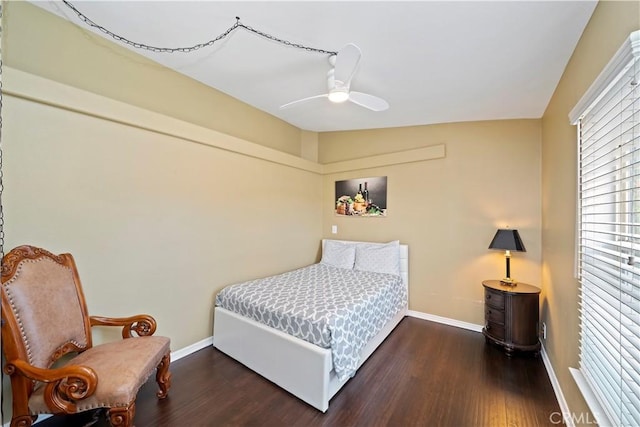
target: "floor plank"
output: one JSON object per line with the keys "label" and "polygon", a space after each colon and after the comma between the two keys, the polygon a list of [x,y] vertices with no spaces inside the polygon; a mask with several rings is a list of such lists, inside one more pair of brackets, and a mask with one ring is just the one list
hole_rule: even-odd
{"label": "floor plank", "polygon": [[[137,427],[230,426],[369,426],[517,427],[553,425],[551,416],[560,410],[541,358],[524,355],[509,357],[498,348],[487,344],[481,334],[424,320],[406,317],[358,372],[331,401],[329,409],[324,415],[212,347],[203,349],[171,364],[172,386],[167,400],[159,401],[155,398],[156,386],[153,379],[142,387],[138,396],[135,423]],[[37,425],[45,427],[107,426],[104,416],[95,421],[86,413],[82,416],[50,418]]]}

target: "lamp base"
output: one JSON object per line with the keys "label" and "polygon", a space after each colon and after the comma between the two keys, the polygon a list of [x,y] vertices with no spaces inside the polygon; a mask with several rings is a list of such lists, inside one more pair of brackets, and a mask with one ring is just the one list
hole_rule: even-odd
{"label": "lamp base", "polygon": [[500,279],[500,284],[504,286],[509,286],[513,287],[517,286],[517,282],[514,280],[510,278]]}

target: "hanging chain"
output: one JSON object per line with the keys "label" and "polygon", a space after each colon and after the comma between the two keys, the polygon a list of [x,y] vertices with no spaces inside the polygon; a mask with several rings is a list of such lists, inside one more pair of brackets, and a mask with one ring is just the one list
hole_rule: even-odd
{"label": "hanging chain", "polygon": [[284,40],[260,31],[246,25],[240,23],[240,18],[236,17],[237,22],[234,26],[242,27],[246,30],[270,40],[277,42],[284,45],[308,51],[312,52],[316,52],[331,55],[337,55],[337,51],[331,51],[310,47]]}
{"label": "hanging chain", "polygon": [[3,100],[2,71],[3,67],[2,56],[2,36],[3,28],[2,24],[4,0],[0,1],[0,261],[4,256],[4,215],[2,199],[4,187],[3,186],[3,164],[2,127],[2,114]]}
{"label": "hanging chain", "polygon": [[62,2],[76,13],[81,21],[120,42],[126,44],[135,48],[148,50],[153,52],[166,53],[174,53],[176,52],[187,53],[211,46],[215,43],[225,38],[238,28],[242,28],[257,35],[275,42],[291,47],[313,52],[321,53],[336,56],[337,52],[320,49],[311,47],[281,39],[248,26],[240,22],[240,18],[236,16],[236,23],[230,27],[224,32],[215,38],[203,43],[199,43],[192,46],[171,48],[167,47],[160,47],[148,45],[130,40],[114,33],[102,26],[94,22],[81,12],[67,0],[62,0]]}
{"label": "hanging chain", "polygon": [[[0,0],[0,263],[4,257],[4,219],[2,198],[3,194],[3,168],[2,159],[3,155],[2,148],[2,103],[3,99],[2,74],[3,65],[2,60],[2,44],[4,0]],[[4,385],[4,370],[0,369],[0,389],[0,423],[4,424],[4,398],[5,394]],[[0,324],[4,328],[3,321]]]}

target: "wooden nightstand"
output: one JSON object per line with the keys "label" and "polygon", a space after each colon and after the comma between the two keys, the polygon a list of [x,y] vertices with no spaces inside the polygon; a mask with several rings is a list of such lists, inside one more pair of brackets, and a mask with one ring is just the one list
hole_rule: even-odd
{"label": "wooden nightstand", "polygon": [[482,282],[485,290],[485,326],[482,331],[487,341],[502,346],[509,356],[515,351],[539,352],[541,346],[539,339],[539,299],[540,289],[529,284],[519,283],[515,286],[502,285],[499,280],[487,280]]}

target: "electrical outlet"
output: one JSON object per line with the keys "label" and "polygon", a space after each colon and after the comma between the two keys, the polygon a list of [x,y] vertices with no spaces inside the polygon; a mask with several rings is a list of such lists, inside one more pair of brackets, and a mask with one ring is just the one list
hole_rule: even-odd
{"label": "electrical outlet", "polygon": [[545,341],[547,337],[547,329],[545,321],[544,323],[543,321],[541,330],[542,336],[542,337]]}
{"label": "electrical outlet", "polygon": [[337,225],[332,225],[332,229],[331,230],[332,234],[337,234],[338,229],[336,228],[338,228]]}

